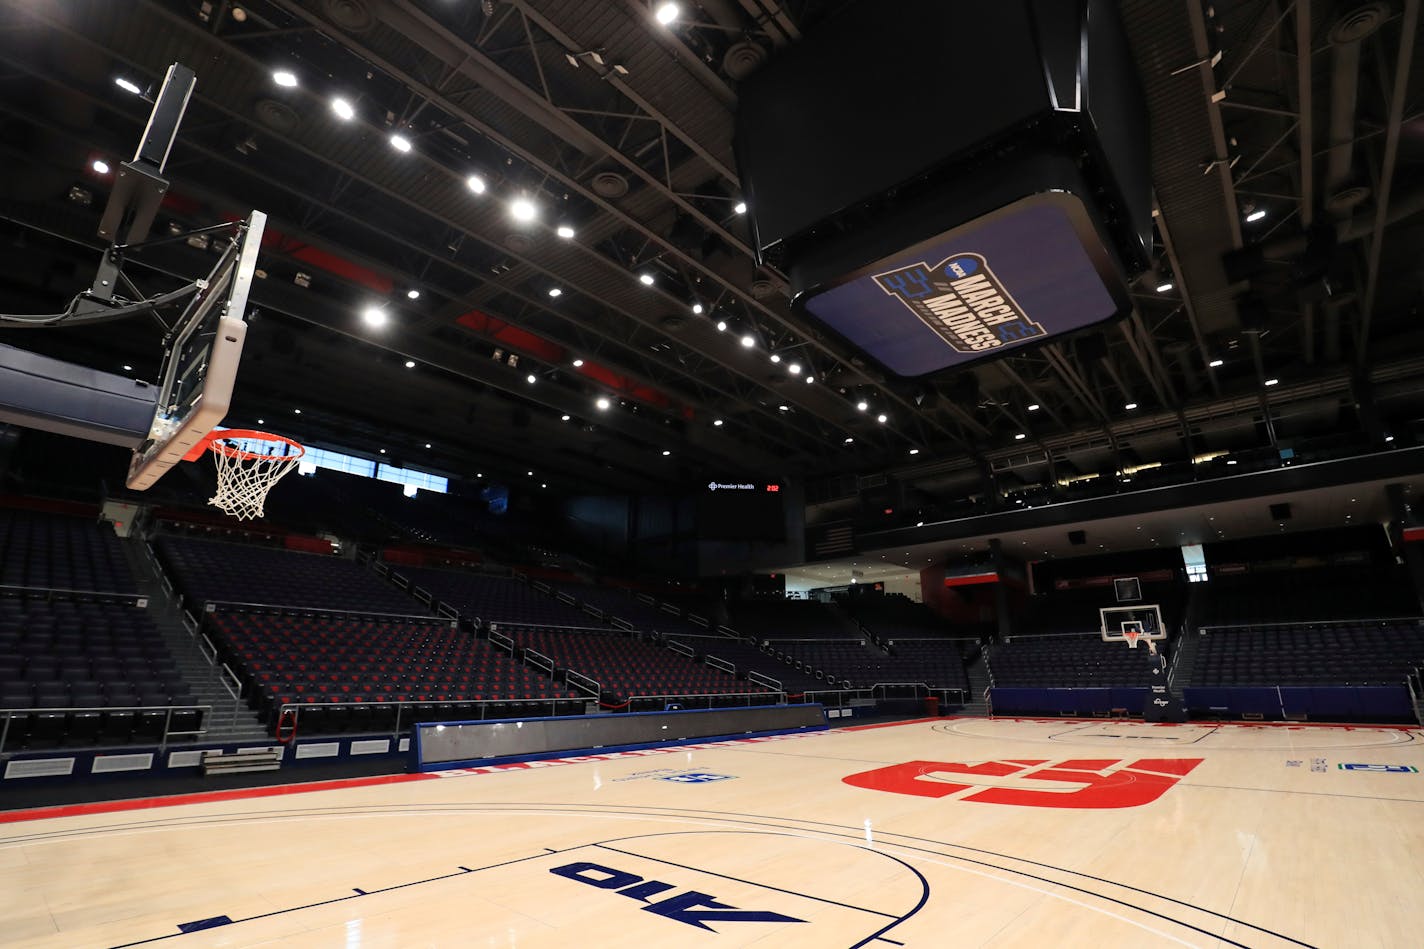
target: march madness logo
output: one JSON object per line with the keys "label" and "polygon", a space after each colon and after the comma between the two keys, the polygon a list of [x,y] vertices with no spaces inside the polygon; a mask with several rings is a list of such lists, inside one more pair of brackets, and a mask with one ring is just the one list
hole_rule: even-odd
{"label": "march madness logo", "polygon": [[896,297],[958,353],[967,354],[986,352],[1008,344],[1018,343],[1046,335],[1043,327],[1028,317],[993,273],[983,256],[976,254],[958,254],[932,266],[919,262],[873,277],[887,295]]}
{"label": "march madness logo", "polygon": [[1121,759],[1074,759],[1055,763],[1042,759],[1017,759],[975,763],[913,761],[853,774],[842,779],[845,784],[864,789],[931,798],[953,797],[975,803],[1078,809],[1104,809],[1134,807],[1154,802],[1202,762],[1199,758],[1171,759],[1147,758],[1126,762]]}

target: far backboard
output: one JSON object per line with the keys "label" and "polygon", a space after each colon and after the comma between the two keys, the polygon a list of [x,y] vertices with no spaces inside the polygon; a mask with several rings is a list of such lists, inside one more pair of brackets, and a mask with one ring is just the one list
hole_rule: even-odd
{"label": "far backboard", "polygon": [[134,451],[126,484],[132,490],[144,491],[181,460],[194,460],[201,455],[204,438],[227,417],[247,330],[246,309],[266,221],[266,214],[253,210],[210,274],[205,285],[192,299],[167,340],[154,419],[147,439]]}

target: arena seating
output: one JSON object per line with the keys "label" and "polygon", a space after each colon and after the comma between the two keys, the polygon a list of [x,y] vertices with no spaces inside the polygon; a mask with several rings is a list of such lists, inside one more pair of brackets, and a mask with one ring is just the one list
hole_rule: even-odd
{"label": "arena seating", "polygon": [[1424,628],[1417,623],[1337,622],[1300,626],[1270,625],[1209,630],[1201,636],[1192,663],[1190,682],[1195,686],[1236,685],[1401,685],[1411,670],[1424,664]]}
{"label": "arena seating", "polygon": [[406,577],[415,585],[423,587],[467,617],[500,624],[519,623],[531,625],[584,627],[594,625],[595,621],[582,611],[515,579],[495,577],[462,571],[392,565],[392,571]]}
{"label": "arena seating", "polygon": [[969,684],[959,642],[942,638],[928,639],[896,638],[892,647],[893,655],[879,659],[878,674],[882,682],[922,682],[932,687],[968,690]]}
{"label": "arena seating", "polygon": [[615,632],[581,632],[559,631],[527,626],[513,626],[506,630],[520,646],[534,649],[552,659],[559,668],[572,669],[599,682],[605,694],[605,703],[612,697],[619,701],[634,695],[688,696],[770,692],[767,688],[747,682],[653,643]]}
{"label": "arena seating", "polygon": [[137,589],[124,557],[122,543],[111,527],[99,524],[96,519],[37,511],[0,508],[0,586],[46,589],[130,593]]}
{"label": "arena seating", "polygon": [[926,607],[901,594],[888,594],[880,596],[867,596],[849,597],[839,603],[842,609],[884,641],[905,637],[921,638],[950,635],[951,630],[949,624]]}
{"label": "arena seating", "polygon": [[303,733],[338,731],[381,731],[396,724],[396,703],[418,703],[402,715],[401,722],[483,717],[470,703],[488,701],[503,703],[486,718],[532,703],[576,696],[487,643],[442,621],[413,618],[366,619],[293,613],[220,611],[210,619],[222,651],[250,687],[251,701],[274,725],[280,707],[288,702],[311,706],[333,703],[350,703],[342,708],[303,708],[298,726]]}
{"label": "arena seating", "polygon": [[[190,706],[172,713],[171,730],[190,732],[200,727],[201,714],[166,645],[146,611],[126,602],[85,599],[53,600],[21,596],[0,597],[0,709],[14,710],[5,747],[40,747],[58,744],[122,744],[131,741],[157,741],[163,734],[168,715],[161,707]],[[28,711],[36,709],[63,709],[68,711]]]}
{"label": "arena seating", "polygon": [[754,671],[781,683],[783,689],[789,693],[802,693],[808,690],[833,688],[824,678],[818,678],[812,670],[798,667],[783,651],[780,658],[769,654],[753,643],[718,635],[697,636],[679,635],[672,639],[691,648],[700,656],[712,656],[734,664],[739,676]]}
{"label": "arena seating", "polygon": [[1249,624],[1413,617],[1420,614],[1419,604],[1413,597],[1411,580],[1401,567],[1331,567],[1218,575],[1201,587],[1203,603],[1199,626],[1232,626]]}
{"label": "arena seating", "polygon": [[639,600],[630,591],[614,588],[572,584],[560,584],[560,590],[602,611],[609,617],[618,617],[642,631],[657,632],[667,635],[697,635],[707,633],[706,628],[692,623],[680,616],[676,616]]}
{"label": "arena seating", "polygon": [[185,597],[193,603],[216,602],[267,604],[406,615],[421,610],[420,604],[356,562],[331,555],[312,554],[265,547],[162,536],[156,549]]}
{"label": "arena seating", "polygon": [[803,601],[779,599],[741,601],[731,604],[729,627],[744,635],[752,636],[760,640],[771,639],[805,639],[858,638],[862,635],[858,628],[837,613],[827,604],[815,601]]}
{"label": "arena seating", "polygon": [[[1146,686],[1152,684],[1151,666],[1145,646],[1132,649],[1119,642],[1105,642],[1098,636],[1057,636],[1019,637],[991,646],[988,662],[995,686],[1085,687]],[[1165,644],[1159,644],[1159,650],[1166,656]]]}

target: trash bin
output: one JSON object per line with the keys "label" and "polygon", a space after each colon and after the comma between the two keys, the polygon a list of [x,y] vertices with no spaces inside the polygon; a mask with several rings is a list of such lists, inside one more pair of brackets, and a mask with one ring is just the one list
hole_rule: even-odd
{"label": "trash bin", "polygon": [[926,717],[938,717],[940,713],[939,707],[940,705],[940,698],[931,696],[924,699],[924,709]]}

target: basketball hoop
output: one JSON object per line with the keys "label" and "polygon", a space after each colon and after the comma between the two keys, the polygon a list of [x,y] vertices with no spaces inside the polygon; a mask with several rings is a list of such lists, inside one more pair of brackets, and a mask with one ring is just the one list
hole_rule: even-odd
{"label": "basketball hoop", "polygon": [[[217,491],[208,503],[241,520],[263,517],[265,497],[272,486],[295,467],[304,453],[303,445],[283,436],[248,430],[228,429],[212,433],[205,441],[214,458],[217,475]],[[239,447],[240,443],[260,450],[254,451]]]}
{"label": "basketball hoop", "polygon": [[1139,640],[1143,635],[1142,631],[1127,629],[1123,631],[1123,637],[1130,649],[1136,649]]}

